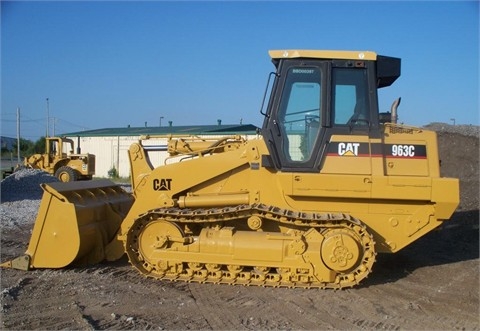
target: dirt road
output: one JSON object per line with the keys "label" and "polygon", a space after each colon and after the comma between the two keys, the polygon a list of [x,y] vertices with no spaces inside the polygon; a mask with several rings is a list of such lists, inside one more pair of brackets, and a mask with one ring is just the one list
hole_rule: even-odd
{"label": "dirt road", "polygon": [[[1,329],[18,330],[45,329],[73,329],[86,330],[115,329],[170,330],[200,329],[211,330],[362,330],[479,330],[479,288],[478,139],[456,135],[441,135],[439,140],[444,158],[442,165],[444,175],[461,177],[462,204],[450,221],[437,231],[431,233],[395,255],[379,255],[371,276],[354,288],[340,291],[252,287],[156,281],[142,277],[125,260],[79,269],[21,271],[8,269],[1,270]],[[19,227],[2,231],[1,242],[1,261],[11,258],[24,252],[30,238],[30,228]]]}

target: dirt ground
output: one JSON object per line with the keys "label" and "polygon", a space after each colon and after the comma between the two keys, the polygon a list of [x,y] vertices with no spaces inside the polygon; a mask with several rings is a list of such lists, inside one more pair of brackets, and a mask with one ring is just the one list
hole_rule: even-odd
{"label": "dirt ground", "polygon": [[[156,281],[144,278],[133,269],[125,259],[92,267],[77,269],[21,271],[8,269],[1,270],[1,328],[12,330],[50,329],[89,330],[109,329],[176,330],[331,330],[479,330],[479,173],[479,153],[478,138],[444,133],[439,136],[443,175],[461,178],[461,205],[450,221],[439,230],[431,233],[394,255],[379,255],[370,276],[357,287],[343,291],[253,287]],[[20,228],[1,232],[1,262],[24,253],[30,237],[30,229]]]}

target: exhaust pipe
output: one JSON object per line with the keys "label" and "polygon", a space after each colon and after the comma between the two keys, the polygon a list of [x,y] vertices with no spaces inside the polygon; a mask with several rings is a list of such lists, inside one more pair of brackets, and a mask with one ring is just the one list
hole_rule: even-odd
{"label": "exhaust pipe", "polygon": [[393,103],[391,107],[391,122],[395,124],[397,123],[398,117],[397,109],[400,104],[401,100],[401,97],[398,97]]}
{"label": "exhaust pipe", "polygon": [[80,136],[77,136],[77,154],[81,154],[80,140]]}

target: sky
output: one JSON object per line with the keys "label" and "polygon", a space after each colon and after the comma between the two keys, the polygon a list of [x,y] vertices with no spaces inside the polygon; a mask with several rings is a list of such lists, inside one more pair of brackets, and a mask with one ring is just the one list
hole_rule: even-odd
{"label": "sky", "polygon": [[402,59],[402,75],[392,86],[379,90],[380,111],[389,111],[392,103],[397,97],[403,98],[399,107],[399,121],[409,125],[420,126],[435,122],[479,125],[479,1],[473,1],[233,1],[64,1],[1,1],[1,136],[17,137],[17,113],[19,113],[20,137],[35,141],[48,132],[52,135],[92,129],[148,126],[215,125],[219,119],[224,124],[247,124],[262,125],[263,116],[259,113],[269,73],[275,70],[267,50],[280,49],[361,50]]}

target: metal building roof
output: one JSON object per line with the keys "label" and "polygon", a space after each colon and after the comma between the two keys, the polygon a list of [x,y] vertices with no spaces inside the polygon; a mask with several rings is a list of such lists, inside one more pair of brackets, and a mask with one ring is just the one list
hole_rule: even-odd
{"label": "metal building roof", "polygon": [[259,128],[251,124],[241,125],[236,124],[234,125],[223,125],[205,125],[153,127],[137,127],[115,128],[107,128],[74,132],[64,133],[60,134],[60,136],[94,137],[117,136],[129,136],[152,135],[208,135],[231,134],[255,134]]}

